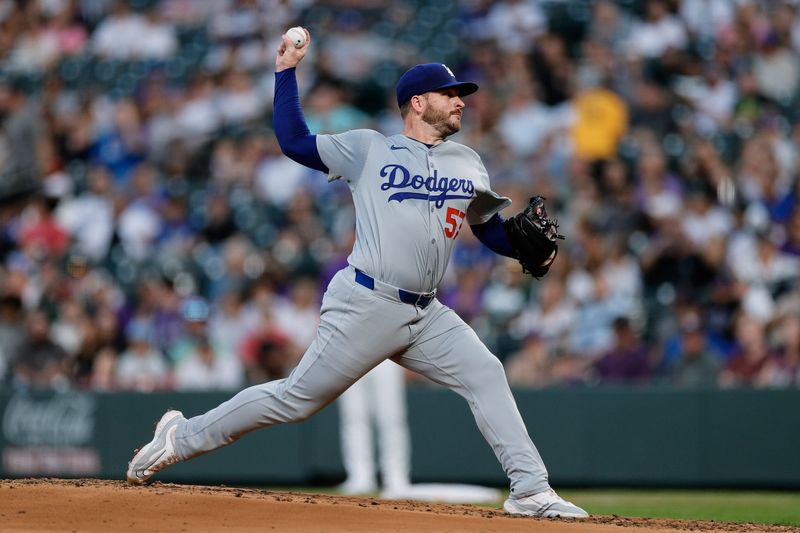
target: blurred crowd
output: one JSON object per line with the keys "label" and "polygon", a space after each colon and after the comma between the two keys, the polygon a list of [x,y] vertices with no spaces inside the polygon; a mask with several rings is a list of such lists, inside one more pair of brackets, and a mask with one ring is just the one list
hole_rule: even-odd
{"label": "blurred crowd", "polygon": [[313,337],[322,293],[333,274],[344,265],[354,238],[354,214],[348,188],[281,155],[271,127],[274,53],[283,31],[294,24],[309,27],[313,43],[298,73],[306,118],[313,134],[368,126],[391,135],[402,129],[392,92],[399,74],[417,62],[441,61],[482,89],[467,99],[462,132],[453,137],[481,153],[496,190],[515,201],[503,214],[511,217],[534,193],[545,196],[566,237],[550,274],[534,281],[513,261],[495,255],[463,231],[438,297],[468,321],[505,365],[513,386],[592,385],[600,383],[666,384],[685,387],[792,387],[800,385],[800,91],[800,4],[776,0],[406,0],[137,0],[0,0],[0,389],[33,388],[112,390],[227,390],[287,375]]}

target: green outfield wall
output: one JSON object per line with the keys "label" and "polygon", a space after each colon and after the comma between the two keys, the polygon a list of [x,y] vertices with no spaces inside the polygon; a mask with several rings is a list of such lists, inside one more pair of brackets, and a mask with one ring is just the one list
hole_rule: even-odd
{"label": "green outfield wall", "polygon": [[[593,388],[573,390],[518,390],[514,392],[528,428],[546,463],[554,486],[704,486],[800,488],[800,390],[677,391],[670,389]],[[201,413],[228,398],[227,394],[152,394],[22,393],[0,392],[0,448],[2,477],[78,477],[123,478],[126,464],[136,446],[151,437],[154,422],[167,407],[182,409],[187,416]],[[340,482],[344,476],[340,455],[337,407],[335,403],[305,422],[258,431],[226,448],[171,468],[159,476],[162,481],[273,485],[305,485]],[[412,479],[417,482],[457,482],[505,486],[506,479],[490,449],[477,430],[466,403],[453,393],[439,388],[420,386],[409,388],[408,400],[412,442]]]}

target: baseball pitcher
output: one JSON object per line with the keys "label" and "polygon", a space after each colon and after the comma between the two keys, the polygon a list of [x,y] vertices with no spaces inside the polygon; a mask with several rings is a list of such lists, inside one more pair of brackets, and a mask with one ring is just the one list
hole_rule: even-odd
{"label": "baseball pitcher", "polygon": [[511,393],[502,364],[458,315],[437,300],[436,291],[464,222],[494,252],[518,259],[526,271],[537,277],[545,275],[557,253],[557,223],[548,218],[541,198],[535,197],[524,211],[507,221],[497,214],[511,202],[492,191],[482,160],[473,149],[446,139],[460,129],[465,96],[479,90],[475,83],[458,81],[446,65],[434,63],[417,65],[405,72],[396,84],[396,98],[404,124],[403,133],[388,137],[366,128],[333,135],[311,135],[300,108],[295,70],[312,42],[307,30],[305,42],[298,46],[286,34],[277,51],[274,126],[282,151],[296,162],[327,173],[330,180],[344,179],[352,192],[356,213],[356,240],[346,268],[336,274],[325,291],[317,335],[289,377],[248,388],[206,413],[186,420],[180,411],[168,410],[156,426],[154,438],[137,452],[129,464],[127,478],[131,484],[143,484],[161,469],[230,444],[248,432],[277,424],[303,421],[326,406],[375,366],[387,358],[457,392],[467,401],[478,426],[510,480],[510,495],[503,506],[507,514],[578,518],[589,516],[584,510],[558,496],[549,486],[547,470],[527,431]]}

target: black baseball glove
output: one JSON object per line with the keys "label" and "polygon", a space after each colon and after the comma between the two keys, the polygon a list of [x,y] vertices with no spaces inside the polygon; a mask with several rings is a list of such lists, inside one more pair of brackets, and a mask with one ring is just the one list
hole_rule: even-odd
{"label": "black baseball glove", "polygon": [[504,226],[506,235],[515,252],[524,272],[528,273],[537,278],[543,277],[548,271],[558,252],[557,239],[564,239],[563,235],[558,234],[558,224],[557,220],[549,218],[544,204],[545,197],[533,196],[522,212],[505,221]]}

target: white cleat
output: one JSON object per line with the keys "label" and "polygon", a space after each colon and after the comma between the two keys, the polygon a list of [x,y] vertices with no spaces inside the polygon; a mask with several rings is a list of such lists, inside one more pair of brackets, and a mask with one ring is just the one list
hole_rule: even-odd
{"label": "white cleat", "polygon": [[176,410],[170,410],[163,415],[156,426],[153,439],[148,443],[140,448],[129,463],[127,471],[127,482],[134,485],[140,485],[146,483],[156,472],[176,463],[180,460],[175,450],[175,434],[179,421],[185,420],[181,412]]}
{"label": "white cleat", "polygon": [[530,496],[514,499],[516,498],[508,498],[504,503],[503,508],[506,513],[514,515],[555,518],[573,518],[577,519],[586,518],[590,515],[586,511],[557,495],[553,488]]}

